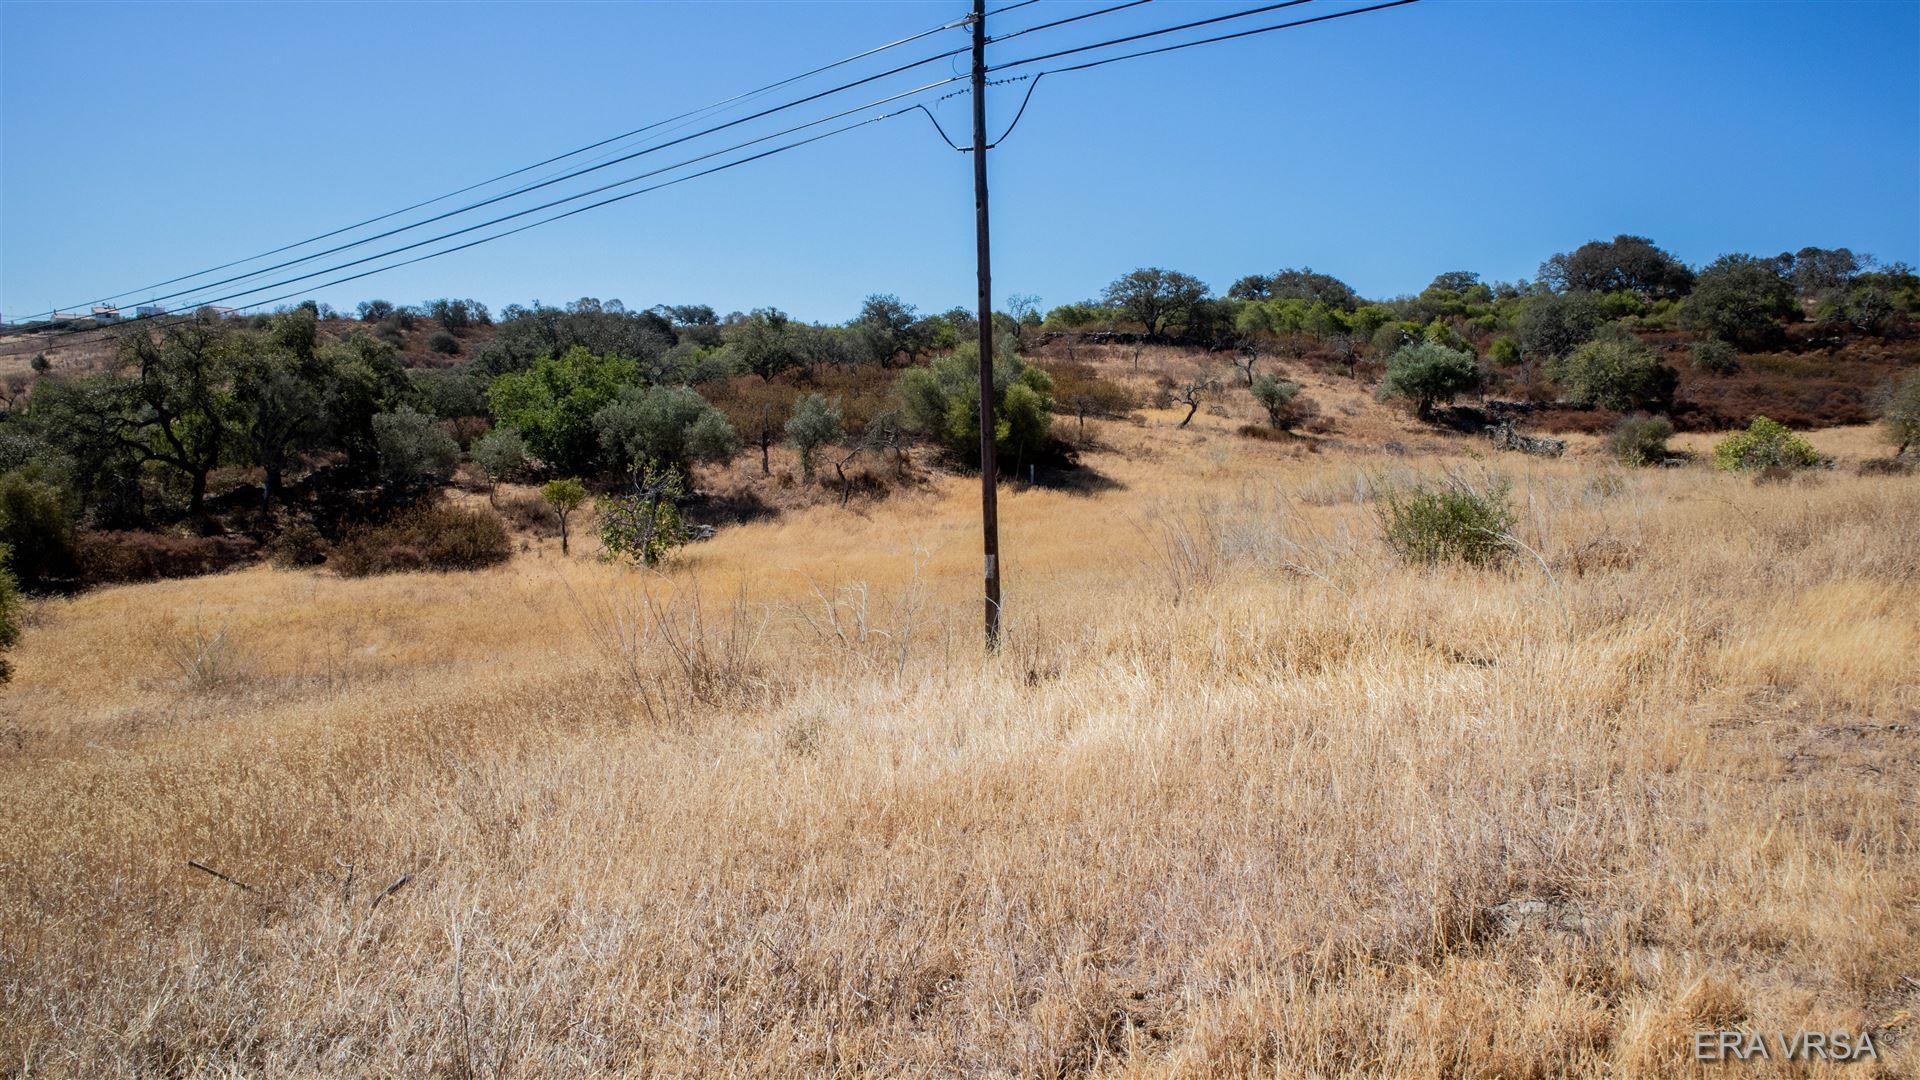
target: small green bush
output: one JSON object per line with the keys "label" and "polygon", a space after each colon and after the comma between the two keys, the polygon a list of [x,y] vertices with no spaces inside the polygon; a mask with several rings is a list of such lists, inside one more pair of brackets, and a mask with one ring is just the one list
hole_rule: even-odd
{"label": "small green bush", "polygon": [[444,355],[457,355],[461,349],[459,341],[452,333],[444,329],[434,331],[427,339],[427,348],[432,352]]}
{"label": "small green bush", "polygon": [[1689,351],[1689,362],[1694,369],[1715,374],[1730,374],[1739,370],[1738,353],[1734,346],[1717,338],[1704,338],[1694,342]]}
{"label": "small green bush", "polygon": [[1270,425],[1277,431],[1287,430],[1300,420],[1299,403],[1300,385],[1271,374],[1262,374],[1256,378],[1251,387],[1251,392],[1257,403],[1267,412]]}
{"label": "small green bush", "polygon": [[1673,435],[1673,426],[1665,417],[1636,414],[1622,418],[1607,442],[1609,451],[1624,464],[1640,467],[1658,465],[1671,455],[1666,441]]}
{"label": "small green bush", "polygon": [[1521,358],[1520,348],[1515,340],[1507,335],[1495,338],[1491,345],[1488,354],[1490,360],[1497,365],[1507,367],[1518,363]]}
{"label": "small green bush", "polygon": [[1746,431],[1734,434],[1718,443],[1713,450],[1713,467],[1725,471],[1745,471],[1807,468],[1820,464],[1820,456],[1806,440],[1794,434],[1783,425],[1764,416],[1757,416]]}
{"label": "small green bush", "polygon": [[1882,416],[1882,424],[1887,440],[1895,446],[1896,456],[1903,456],[1914,446],[1920,443],[1920,373],[1909,376],[1894,387],[1888,397],[1887,406]]}
{"label": "small green bush", "polygon": [[[10,648],[17,642],[20,632],[23,604],[17,583],[9,567],[11,552],[5,545],[0,545],[0,653]],[[11,676],[11,668],[4,656],[0,656],[0,684],[9,681]]]}
{"label": "small green bush", "polygon": [[507,561],[513,552],[509,536],[500,518],[492,512],[445,506],[419,508],[388,524],[361,528],[351,533],[335,546],[326,564],[342,576],[357,577],[396,572],[474,570]]}
{"label": "small green bush", "polygon": [[1664,365],[1650,348],[1629,334],[1596,338],[1577,347],[1568,355],[1548,362],[1548,374],[1563,387],[1570,398],[1582,404],[1615,410],[1660,406],[1670,398],[1675,382],[1674,373]]}
{"label": "small green bush", "polygon": [[646,465],[635,479],[633,494],[604,498],[600,506],[600,527],[602,544],[608,558],[635,560],[653,567],[671,550],[686,543],[690,537],[678,510],[678,500],[684,497],[684,487],[675,471]]}
{"label": "small green bush", "polygon": [[38,466],[29,464],[0,476],[0,542],[14,551],[11,569],[17,581],[31,588],[40,588],[71,578],[78,568],[75,530],[62,493]]}
{"label": "small green bush", "polygon": [[1389,487],[1382,494],[1378,508],[1386,541],[1395,552],[1411,563],[1428,564],[1455,561],[1477,566],[1493,565],[1505,558],[1512,548],[1508,533],[1516,519],[1508,503],[1509,485],[1504,479],[1480,490],[1457,478],[1434,485],[1423,484],[1406,493]]}

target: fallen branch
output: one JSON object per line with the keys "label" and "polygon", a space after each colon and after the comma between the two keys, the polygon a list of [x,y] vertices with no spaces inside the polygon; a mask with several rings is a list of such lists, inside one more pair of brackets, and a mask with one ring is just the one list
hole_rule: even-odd
{"label": "fallen branch", "polygon": [[244,891],[253,892],[252,887],[222,872],[195,860],[189,859],[185,863],[190,867],[212,876],[235,886]]}
{"label": "fallen branch", "polygon": [[406,885],[412,880],[413,874],[409,872],[401,876],[383,889],[372,901],[369,908],[369,916],[375,911],[383,900],[390,896]]}

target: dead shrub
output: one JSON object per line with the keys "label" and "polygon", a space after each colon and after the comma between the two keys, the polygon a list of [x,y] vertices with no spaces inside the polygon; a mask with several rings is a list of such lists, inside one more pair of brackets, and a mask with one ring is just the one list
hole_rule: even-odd
{"label": "dead shrub", "polygon": [[155,635],[154,647],[179,674],[180,685],[189,692],[197,694],[209,693],[227,687],[240,677],[241,664],[237,649],[225,625],[210,631],[196,620],[193,624]]}
{"label": "dead shrub", "polygon": [[242,536],[205,537],[138,531],[87,531],[79,534],[78,553],[81,580],[88,585],[122,584],[185,577],[217,572],[249,561],[256,554],[257,544]]}
{"label": "dead shrub", "polygon": [[767,624],[764,612],[751,608],[742,593],[722,612],[710,611],[696,585],[683,594],[671,593],[663,599],[651,585],[643,585],[631,592],[610,591],[602,600],[585,600],[573,594],[574,603],[593,641],[610,668],[631,691],[648,721],[658,724],[684,724],[701,708],[738,708],[765,700],[770,685],[759,649]]}
{"label": "dead shrub", "polygon": [[542,537],[557,537],[559,533],[558,520],[552,506],[536,495],[519,494],[498,501],[497,510],[513,529]]}
{"label": "dead shrub", "polygon": [[301,568],[318,565],[325,560],[328,548],[325,538],[310,521],[296,520],[283,526],[266,545],[267,556],[272,564],[283,569]]}
{"label": "dead shrub", "polygon": [[415,509],[387,524],[361,527],[336,544],[326,564],[342,576],[357,577],[397,572],[475,570],[503,562],[511,557],[512,545],[500,516],[489,511],[464,509],[448,506],[433,506]]}
{"label": "dead shrub", "polygon": [[1874,458],[1861,461],[1857,467],[1857,474],[1863,476],[1903,476],[1912,474],[1917,470],[1915,465],[1898,458]]}

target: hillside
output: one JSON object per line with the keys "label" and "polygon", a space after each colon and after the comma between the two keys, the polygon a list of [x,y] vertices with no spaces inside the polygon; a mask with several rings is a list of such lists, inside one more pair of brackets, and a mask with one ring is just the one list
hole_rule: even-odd
{"label": "hillside", "polygon": [[[1920,766],[1912,661],[1920,652],[1920,477],[1855,473],[1887,449],[1863,427],[1811,435],[1836,466],[1765,484],[1706,465],[1623,470],[1583,433],[1556,460],[1509,453],[1378,404],[1364,382],[1288,361],[1330,430],[1279,440],[1239,434],[1265,420],[1245,394],[1212,397],[1183,429],[1184,405],[1084,421],[1072,486],[1010,484],[1002,495],[1009,638],[997,656],[978,647],[977,482],[915,454],[923,475],[884,498],[802,499],[679,550],[656,572],[621,567],[521,530],[512,561],[486,571],[359,578],[265,567],[38,601],[0,708],[0,874],[0,1056],[33,1072],[1015,1074],[1677,1075],[1696,1028],[1873,1030],[1883,1060],[1860,1075],[1910,1073],[1920,954]],[[1409,565],[1382,542],[1379,492],[1443,474],[1512,484],[1517,549],[1496,567]],[[1189,381],[1204,352],[1076,348],[1104,377],[1141,388]],[[756,454],[700,470],[702,490],[759,484]]]}

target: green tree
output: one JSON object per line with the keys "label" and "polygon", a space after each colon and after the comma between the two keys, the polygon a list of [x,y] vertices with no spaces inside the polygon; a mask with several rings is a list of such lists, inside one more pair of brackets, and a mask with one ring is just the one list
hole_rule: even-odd
{"label": "green tree", "polygon": [[592,470],[601,446],[594,418],[626,389],[632,387],[639,375],[636,361],[591,353],[585,347],[577,346],[556,357],[541,358],[525,371],[502,374],[489,386],[488,400],[497,421],[520,432],[532,452],[551,468],[575,473]]}
{"label": "green tree", "polygon": [[1239,300],[1274,300],[1297,299],[1309,302],[1321,302],[1345,311],[1353,311],[1358,305],[1359,299],[1355,291],[1344,282],[1332,276],[1316,272],[1309,268],[1280,270],[1270,275],[1252,275],[1239,279],[1228,290],[1228,298]]}
{"label": "green tree", "polygon": [[397,411],[376,415],[372,420],[382,482],[397,489],[409,489],[447,481],[452,475],[459,461],[459,445],[433,419],[407,406],[401,406]]}
{"label": "green tree", "polygon": [[1472,354],[1427,341],[1401,346],[1388,361],[1387,370],[1378,390],[1378,397],[1384,401],[1401,399],[1411,403],[1416,416],[1422,420],[1430,420],[1433,404],[1450,402],[1460,395],[1477,391],[1482,384],[1482,375]]}
{"label": "green tree", "polygon": [[391,410],[408,399],[412,388],[395,347],[373,336],[357,330],[316,349],[316,358],[322,369],[324,388],[323,412],[329,429],[329,442],[345,450],[351,466],[370,472],[377,463],[378,453],[373,430],[373,417]]}
{"label": "green tree", "polygon": [[[4,545],[0,545],[0,653],[10,650],[18,641],[21,629],[23,603],[17,583],[9,567],[11,552]],[[9,681],[12,673],[10,663],[0,654],[0,684]]]}
{"label": "green tree", "polygon": [[77,572],[77,550],[75,532],[65,495],[38,464],[27,464],[0,475],[0,547],[14,551],[10,570],[29,587],[46,587],[69,579]]}
{"label": "green tree", "polygon": [[257,350],[237,360],[234,393],[237,443],[248,461],[264,470],[263,501],[269,503],[280,493],[285,472],[300,453],[316,447],[325,432],[323,373],[310,348],[305,359],[283,347]]}
{"label": "green tree", "polygon": [[810,483],[814,476],[814,454],[817,448],[840,437],[843,432],[843,415],[838,403],[830,403],[818,393],[811,393],[799,400],[790,419],[785,426],[785,431],[799,450],[803,476]]}
{"label": "green tree", "polygon": [[1149,337],[1158,338],[1173,327],[1183,325],[1190,320],[1197,305],[1208,296],[1208,287],[1198,279],[1183,273],[1150,267],[1137,269],[1112,282],[1104,291],[1105,302],[1142,326]]}
{"label": "green tree", "polygon": [[865,361],[883,366],[891,366],[896,363],[910,363],[930,346],[932,334],[932,326],[916,318],[915,308],[891,294],[875,294],[866,298],[861,311],[848,326],[855,342],[856,353]]}
{"label": "green tree", "polygon": [[628,472],[646,462],[678,472],[684,479],[695,461],[723,461],[730,457],[736,445],[735,433],[726,416],[689,387],[625,387],[616,399],[594,415],[593,422],[608,459]]}
{"label": "green tree", "polygon": [[1574,252],[1555,255],[1540,266],[1540,279],[1558,291],[1604,293],[1628,289],[1651,299],[1680,297],[1693,286],[1693,274],[1680,261],[1644,237],[1621,235],[1610,241],[1592,241],[1577,248]]}
{"label": "green tree", "polygon": [[584,486],[578,479],[569,477],[550,481],[541,488],[542,497],[554,509],[559,525],[563,555],[569,554],[569,518],[585,500],[587,494]]}
{"label": "green tree", "polygon": [[1547,373],[1577,402],[1615,410],[1655,407],[1670,400],[1676,376],[1645,344],[1629,334],[1597,339],[1583,344],[1566,357],[1550,362]]}
{"label": "green tree", "polygon": [[527,449],[523,437],[512,428],[496,427],[473,442],[471,452],[474,461],[486,475],[490,483],[489,498],[491,503],[494,488],[501,481],[519,474],[527,467]]}
{"label": "green tree", "polygon": [[1920,443],[1920,374],[1914,374],[1895,385],[1888,399],[1888,404],[1882,416],[1882,425],[1888,439],[1896,448],[1896,455],[1904,455],[1911,448]]}
{"label": "green tree", "polygon": [[237,416],[232,391],[234,364],[232,332],[222,324],[198,320],[168,326],[157,338],[139,331],[122,339],[117,376],[97,386],[98,392],[72,402],[89,411],[76,419],[104,440],[116,441],[143,462],[157,463],[181,473],[189,484],[189,513],[197,513],[203,508],[208,476],[233,446]]}
{"label": "green tree", "polygon": [[1522,353],[1530,359],[1549,360],[1565,355],[1592,338],[1607,319],[1597,301],[1589,294],[1577,293],[1569,295],[1550,294],[1529,298],[1515,320],[1514,328]]}
{"label": "green tree", "polygon": [[1702,271],[1681,312],[1681,322],[1686,327],[1744,347],[1763,347],[1780,338],[1780,323],[1794,312],[1793,287],[1779,275],[1774,262],[1736,254],[1722,256]]}
{"label": "green tree", "polygon": [[772,308],[757,309],[725,329],[725,353],[735,370],[760,376],[763,381],[769,381],[786,371],[803,365],[807,358],[799,327],[784,313]]}
{"label": "green tree", "polygon": [[[967,342],[929,366],[907,369],[896,384],[905,428],[928,436],[959,459],[978,466],[980,422],[977,343]],[[1052,379],[1041,369],[1029,366],[1009,348],[996,347],[992,383],[995,393],[995,448],[1000,459],[1017,464],[1040,454],[1050,436]]]}
{"label": "green tree", "polygon": [[687,542],[688,534],[678,510],[678,500],[684,496],[684,487],[677,470],[643,462],[635,471],[632,494],[603,499],[600,506],[601,539],[608,556],[635,559],[648,566],[656,565],[670,550]]}

